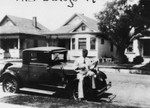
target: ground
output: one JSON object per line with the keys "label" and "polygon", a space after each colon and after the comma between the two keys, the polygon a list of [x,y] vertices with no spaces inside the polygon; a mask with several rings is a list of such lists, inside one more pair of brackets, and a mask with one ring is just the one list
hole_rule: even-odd
{"label": "ground", "polygon": [[44,91],[36,90],[26,89],[22,90],[19,94],[7,94],[2,92],[1,85],[0,88],[0,105],[6,108],[11,108],[9,107],[16,108],[36,107],[39,108],[59,108],[57,107],[66,108],[74,107],[87,108],[95,108],[93,107],[100,108],[145,108],[149,108],[150,104],[149,102],[150,98],[150,76],[148,75],[139,75],[135,74],[121,73],[107,72],[108,80],[112,82],[112,86],[102,97],[102,98],[96,101],[79,102],[73,101],[75,100],[65,98],[58,95],[51,95],[55,92],[49,91]]}
{"label": "ground", "polygon": [[149,107],[150,105],[150,103],[148,102],[150,99],[150,76],[148,75],[140,75],[134,74],[118,73],[110,73],[106,75],[110,76],[107,78],[112,81],[112,88],[108,91],[114,94],[116,94],[116,98],[114,99],[112,103],[121,105],[125,105],[125,106],[127,105],[141,107]]}

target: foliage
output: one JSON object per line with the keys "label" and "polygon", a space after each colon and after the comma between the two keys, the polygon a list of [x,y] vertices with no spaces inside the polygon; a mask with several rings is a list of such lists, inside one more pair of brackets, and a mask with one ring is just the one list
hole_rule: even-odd
{"label": "foliage", "polygon": [[[121,64],[126,64],[130,63],[128,58],[125,54],[124,56],[123,54],[122,59],[124,62]],[[119,64],[120,63],[118,59],[119,58],[115,58],[114,60],[116,64]]]}
{"label": "foliage", "polygon": [[140,64],[144,61],[143,57],[139,56],[136,56],[133,60],[133,64]]}
{"label": "foliage", "polygon": [[115,0],[111,2],[107,2],[105,9],[97,14],[96,13],[96,17],[99,21],[99,28],[102,34],[108,39],[116,46],[117,50],[117,55],[120,60],[121,63],[124,62],[123,59],[125,49],[127,48],[131,41],[132,40],[137,37],[141,36],[142,32],[143,34],[144,32],[149,25],[150,23],[148,20],[145,19],[147,18],[142,16],[146,15],[144,10],[148,8],[143,7],[145,6],[144,2],[142,2],[146,0],[142,0],[138,3],[140,4],[129,5],[128,0]]}

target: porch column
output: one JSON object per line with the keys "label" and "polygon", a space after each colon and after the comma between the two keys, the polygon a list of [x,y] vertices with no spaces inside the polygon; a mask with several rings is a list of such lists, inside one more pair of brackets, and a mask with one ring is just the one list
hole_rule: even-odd
{"label": "porch column", "polygon": [[18,48],[20,51],[20,38],[18,38]]}
{"label": "porch column", "polygon": [[75,50],[79,50],[78,45],[78,38],[75,38]]}
{"label": "porch column", "polygon": [[2,40],[0,38],[0,50],[2,47]]}
{"label": "porch column", "polygon": [[90,50],[90,43],[91,45],[90,41],[90,37],[87,37],[86,40],[86,49],[89,50]]}
{"label": "porch column", "polygon": [[48,48],[49,44],[49,36],[46,36],[46,45]]}
{"label": "porch column", "polygon": [[137,39],[136,39],[134,40],[133,41],[133,52],[135,52],[136,56],[140,55],[139,47],[139,43]]}
{"label": "porch column", "polygon": [[46,39],[46,45],[48,48],[49,44],[49,39]]}

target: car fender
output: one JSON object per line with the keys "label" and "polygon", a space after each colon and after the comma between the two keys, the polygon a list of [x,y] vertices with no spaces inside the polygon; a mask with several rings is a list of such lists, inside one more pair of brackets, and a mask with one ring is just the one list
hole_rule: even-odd
{"label": "car fender", "polygon": [[107,79],[107,75],[103,72],[99,70],[98,71],[97,76],[103,79]]}
{"label": "car fender", "polygon": [[22,84],[22,82],[18,74],[18,72],[15,72],[11,70],[7,69],[6,70],[6,71],[2,73],[1,77],[1,81],[2,81],[6,78],[4,77],[10,77],[8,76],[14,77],[18,82],[20,87]]}
{"label": "car fender", "polygon": [[13,65],[13,64],[9,62],[5,64],[1,71],[3,73],[9,66]]}

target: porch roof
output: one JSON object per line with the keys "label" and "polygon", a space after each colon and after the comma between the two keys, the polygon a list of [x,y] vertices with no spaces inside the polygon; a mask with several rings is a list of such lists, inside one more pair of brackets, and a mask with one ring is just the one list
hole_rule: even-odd
{"label": "porch roof", "polygon": [[72,38],[73,35],[80,34],[100,34],[100,32],[74,32],[70,33],[52,33],[48,35],[47,34],[47,38],[58,39],[56,38],[63,39],[68,39]]}
{"label": "porch roof", "polygon": [[30,48],[23,50],[26,51],[46,51],[44,52],[50,51],[54,51],[52,52],[59,51],[66,51],[68,50],[63,47],[33,47],[35,48]]}
{"label": "porch roof", "polygon": [[55,39],[59,38],[60,39],[69,39],[73,36],[65,35],[58,35],[56,36],[50,36],[50,38]]}
{"label": "porch roof", "polygon": [[140,39],[150,39],[150,36],[143,36],[145,37],[140,37]]}

